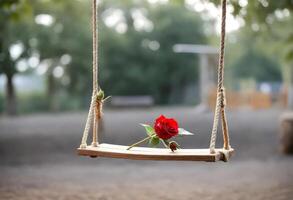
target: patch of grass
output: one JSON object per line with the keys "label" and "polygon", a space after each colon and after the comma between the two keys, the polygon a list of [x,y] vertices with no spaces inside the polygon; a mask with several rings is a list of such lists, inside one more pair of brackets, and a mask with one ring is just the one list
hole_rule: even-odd
{"label": "patch of grass", "polygon": [[26,113],[41,112],[48,111],[48,105],[44,94],[42,93],[24,93],[26,94],[22,94],[18,95],[17,99],[18,111],[20,113]]}

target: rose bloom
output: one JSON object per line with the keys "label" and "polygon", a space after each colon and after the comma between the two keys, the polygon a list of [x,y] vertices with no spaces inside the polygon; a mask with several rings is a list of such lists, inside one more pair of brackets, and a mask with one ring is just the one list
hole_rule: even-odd
{"label": "rose bloom", "polygon": [[163,115],[162,115],[155,120],[154,128],[157,136],[162,139],[167,140],[177,135],[178,135],[179,130],[178,129],[178,125],[177,121],[171,118],[167,118]]}

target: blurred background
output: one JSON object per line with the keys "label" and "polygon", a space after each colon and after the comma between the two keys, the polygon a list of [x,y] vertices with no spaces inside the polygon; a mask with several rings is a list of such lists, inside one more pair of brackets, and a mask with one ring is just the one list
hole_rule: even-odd
{"label": "blurred background", "polygon": [[[289,0],[228,0],[225,69],[225,86],[227,90],[228,114],[232,146],[237,150],[230,163],[219,163],[215,164],[201,163],[133,161],[83,158],[75,156],[75,149],[79,146],[91,97],[92,87],[92,55],[91,0],[60,1],[56,0],[0,0],[0,190],[0,199],[190,199],[293,199],[293,159],[289,154],[293,152],[293,103],[293,2]],[[220,29],[220,0],[99,0],[99,82],[101,87],[111,98],[106,102],[100,140],[104,142],[128,145],[144,136],[144,132],[138,123],[151,123],[160,114],[176,118],[182,127],[196,133],[193,137],[179,140],[184,148],[208,148],[216,98],[217,69]],[[218,145],[223,141],[219,130]]]}

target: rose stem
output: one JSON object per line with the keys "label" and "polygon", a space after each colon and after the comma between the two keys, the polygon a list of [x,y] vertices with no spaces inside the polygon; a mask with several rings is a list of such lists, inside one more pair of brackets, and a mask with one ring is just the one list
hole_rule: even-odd
{"label": "rose stem", "polygon": [[149,136],[141,140],[136,143],[133,144],[126,149],[129,150],[134,147],[146,141],[152,137]]}
{"label": "rose stem", "polygon": [[169,148],[165,140],[161,139],[162,142],[165,147],[165,148]]}

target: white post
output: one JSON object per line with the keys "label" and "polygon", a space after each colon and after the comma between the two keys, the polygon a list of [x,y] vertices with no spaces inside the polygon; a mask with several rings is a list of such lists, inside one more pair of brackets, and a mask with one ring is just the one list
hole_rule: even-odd
{"label": "white post", "polygon": [[206,54],[199,54],[200,64],[200,74],[199,81],[200,97],[201,105],[207,105],[208,101],[210,85],[210,80],[211,82],[209,75],[209,68],[208,55]]}
{"label": "white post", "polygon": [[200,101],[201,101],[200,105],[196,107],[199,111],[203,111],[207,110],[208,106],[208,101],[209,93],[211,88],[214,84],[214,80],[211,71],[214,68],[209,67],[209,55],[218,55],[218,48],[216,48],[212,46],[205,45],[183,44],[175,44],[173,48],[174,52],[179,53],[188,53],[197,54],[199,55],[200,63],[199,79]]}

